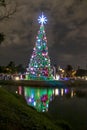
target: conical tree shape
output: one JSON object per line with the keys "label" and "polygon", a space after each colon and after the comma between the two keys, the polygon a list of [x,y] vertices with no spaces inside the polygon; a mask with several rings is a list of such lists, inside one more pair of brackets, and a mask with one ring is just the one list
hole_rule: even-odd
{"label": "conical tree shape", "polygon": [[38,34],[36,38],[36,43],[34,49],[33,47],[33,52],[31,57],[29,65],[27,69],[28,72],[27,79],[42,80],[49,80],[53,79],[51,66],[50,63],[50,59],[48,55],[47,39],[46,36],[43,22],[40,26],[40,31],[39,29]]}

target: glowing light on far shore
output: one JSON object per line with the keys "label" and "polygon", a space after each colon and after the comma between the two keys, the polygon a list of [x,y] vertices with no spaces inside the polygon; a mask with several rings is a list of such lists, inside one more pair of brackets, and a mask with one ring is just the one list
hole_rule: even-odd
{"label": "glowing light on far shore", "polygon": [[20,78],[19,77],[15,77],[15,80],[20,80]]}

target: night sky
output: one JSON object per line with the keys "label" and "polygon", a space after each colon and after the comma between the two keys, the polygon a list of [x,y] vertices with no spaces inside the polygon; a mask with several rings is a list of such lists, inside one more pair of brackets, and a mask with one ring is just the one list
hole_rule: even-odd
{"label": "night sky", "polygon": [[35,44],[37,33],[39,29],[39,25],[37,20],[39,16],[43,11],[44,15],[48,18],[48,21],[46,25],[45,24],[45,28],[47,39],[47,43],[49,55],[52,64],[56,64],[61,67],[65,67],[69,64],[73,66],[74,67],[81,66],[81,68],[85,68],[86,70],[87,62],[87,1],[85,0],[17,0],[17,12],[8,19],[4,19],[3,21],[0,21],[0,32],[2,32],[5,34],[5,38],[4,42],[0,45],[0,65],[7,65],[10,61],[14,61],[16,65],[21,64],[25,66],[29,63],[30,58],[32,54],[33,48]]}

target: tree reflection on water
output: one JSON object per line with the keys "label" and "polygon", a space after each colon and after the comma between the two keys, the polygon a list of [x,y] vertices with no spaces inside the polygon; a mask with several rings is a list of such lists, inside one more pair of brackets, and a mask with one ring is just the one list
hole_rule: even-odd
{"label": "tree reflection on water", "polygon": [[49,105],[50,102],[54,100],[57,96],[62,97],[70,98],[77,97],[82,97],[86,96],[86,93],[79,90],[77,90],[70,88],[44,88],[36,87],[38,88],[30,87],[26,87],[28,86],[24,87],[20,86],[18,87],[18,91],[17,93],[21,95],[25,95],[24,96],[26,100],[27,104],[33,107],[38,111],[40,112],[44,112],[48,111]]}

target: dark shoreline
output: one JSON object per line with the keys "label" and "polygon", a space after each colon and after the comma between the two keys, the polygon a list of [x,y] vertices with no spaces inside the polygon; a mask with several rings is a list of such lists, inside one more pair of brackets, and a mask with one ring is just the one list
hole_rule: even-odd
{"label": "dark shoreline", "polygon": [[10,85],[19,86],[17,85],[25,86],[40,87],[59,87],[57,86],[62,87],[74,87],[78,86],[79,87],[83,86],[87,87],[87,81],[85,80],[75,80],[61,81],[55,81],[57,80],[51,81],[42,81],[36,80],[38,81],[34,80],[17,80],[19,81],[15,80],[0,80],[0,85]]}

